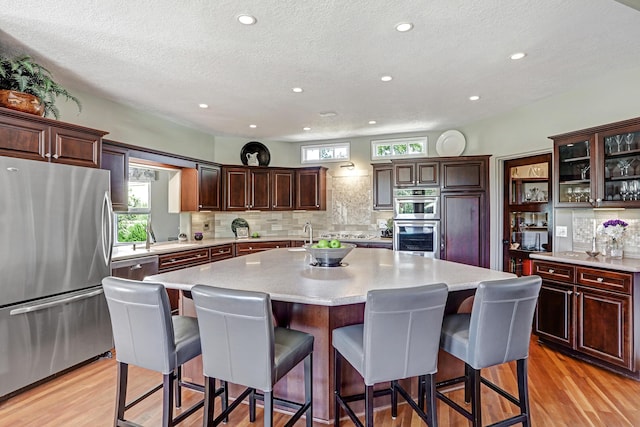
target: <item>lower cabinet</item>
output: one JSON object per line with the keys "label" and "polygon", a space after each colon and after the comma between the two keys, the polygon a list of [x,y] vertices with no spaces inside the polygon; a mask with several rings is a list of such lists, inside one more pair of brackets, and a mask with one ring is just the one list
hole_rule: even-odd
{"label": "lower cabinet", "polygon": [[557,345],[568,350],[578,357],[582,357],[608,368],[618,367],[629,373],[636,373],[637,367],[635,345],[633,341],[634,326],[633,299],[634,274],[558,263],[534,260],[533,274],[541,275],[543,280],[534,321],[534,332],[541,341]]}
{"label": "lower cabinet", "polygon": [[282,248],[286,248],[291,247],[291,241],[273,241],[271,242],[240,242],[236,243],[236,247],[235,256],[240,256],[272,249]]}

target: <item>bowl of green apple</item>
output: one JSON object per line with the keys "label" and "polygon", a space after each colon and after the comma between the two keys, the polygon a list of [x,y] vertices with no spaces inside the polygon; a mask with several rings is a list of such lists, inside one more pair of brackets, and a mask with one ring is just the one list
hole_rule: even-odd
{"label": "bowl of green apple", "polygon": [[343,265],[342,261],[351,251],[357,245],[348,243],[343,243],[336,239],[331,240],[321,239],[316,243],[303,245],[303,248],[312,255],[319,267],[334,267]]}

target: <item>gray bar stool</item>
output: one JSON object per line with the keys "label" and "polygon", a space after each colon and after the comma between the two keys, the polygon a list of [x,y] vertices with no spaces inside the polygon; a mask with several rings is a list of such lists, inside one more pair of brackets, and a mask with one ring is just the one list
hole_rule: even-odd
{"label": "gray bar stool", "polygon": [[[313,426],[312,402],[312,357],[314,337],[310,334],[273,325],[271,300],[267,293],[244,291],[197,285],[191,291],[199,322],[202,347],[203,370],[205,378],[205,426],[218,425],[249,395],[250,401],[250,422],[255,421],[255,399],[264,400],[264,426],[270,427],[273,423],[273,407],[274,403],[297,410],[285,426],[291,426],[305,413],[307,427]],[[273,386],[293,368],[304,360],[305,403],[298,403],[274,397]],[[209,381],[214,378],[248,387],[217,417],[213,419],[214,397],[210,392],[213,388]],[[264,394],[257,393],[255,389],[262,390]]]}
{"label": "gray bar stool", "polygon": [[[447,286],[441,283],[398,289],[372,290],[367,293],[363,323],[334,329],[332,335],[334,351],[335,409],[334,425],[339,426],[341,407],[347,413],[356,426],[363,426],[348,403],[365,399],[365,421],[367,426],[373,426],[373,397],[391,393],[392,417],[397,417],[397,392],[401,395],[424,421],[431,427],[437,426],[434,374],[437,370],[437,357],[439,349],[439,339],[448,291]],[[366,393],[348,396],[341,395],[341,366],[342,358],[349,362],[364,379]],[[419,376],[418,404],[400,385],[397,380]],[[374,384],[391,381],[390,388],[373,391]],[[425,397],[428,411],[424,412]]]}
{"label": "gray bar stool", "polygon": [[[180,422],[203,406],[204,398],[174,418],[173,413],[173,400],[175,392],[176,407],[181,407],[181,390],[182,386],[203,392],[203,387],[195,384],[183,382],[181,378],[181,365],[202,353],[197,322],[195,318],[180,316],[172,316],[167,293],[163,285],[157,283],[143,282],[112,277],[106,277],[102,281],[111,319],[116,352],[118,371],[117,391],[114,426],[130,426],[137,425],[124,419],[125,412],[158,390],[163,389],[162,426],[172,426]],[[155,387],[127,404],[126,399],[129,364],[163,373],[163,383]]]}
{"label": "gray bar stool", "polygon": [[[465,381],[465,402],[471,401],[471,412],[467,410],[439,391],[436,396],[470,420],[474,426],[482,426],[481,397],[481,382],[520,408],[520,414],[492,425],[506,426],[521,423],[525,426],[531,425],[528,391],[528,375],[527,364],[533,317],[541,285],[541,278],[537,276],[526,276],[519,278],[481,282],[476,293],[471,314],[454,314],[446,316],[443,322],[440,348],[465,362],[465,376],[437,383],[437,389]],[[481,369],[516,360],[517,366],[518,399],[501,388],[481,376]]]}

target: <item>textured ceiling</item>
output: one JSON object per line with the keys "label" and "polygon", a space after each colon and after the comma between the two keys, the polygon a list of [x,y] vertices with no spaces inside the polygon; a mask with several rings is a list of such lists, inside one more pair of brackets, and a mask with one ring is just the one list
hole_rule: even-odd
{"label": "textured ceiling", "polygon": [[[640,12],[624,5],[635,0],[487,0],[475,1],[453,0],[305,0],[193,0],[182,2],[171,0],[68,0],[62,1],[0,0],[0,49],[7,53],[26,52],[50,68],[57,80],[71,86],[217,134],[269,140],[296,141],[339,138],[389,133],[451,129],[528,104],[614,71],[640,68]],[[235,18],[242,13],[254,15],[258,21],[254,26],[241,26]],[[413,22],[414,30],[403,34],[393,30],[398,22]],[[524,60],[511,61],[509,55],[521,51],[528,53]],[[392,82],[380,82],[381,75],[393,75]],[[335,117],[321,117],[320,112],[337,112]],[[305,88],[302,94],[292,93],[293,86]],[[481,95],[480,101],[470,102],[469,95]],[[197,103],[208,103],[209,110],[198,109]]]}

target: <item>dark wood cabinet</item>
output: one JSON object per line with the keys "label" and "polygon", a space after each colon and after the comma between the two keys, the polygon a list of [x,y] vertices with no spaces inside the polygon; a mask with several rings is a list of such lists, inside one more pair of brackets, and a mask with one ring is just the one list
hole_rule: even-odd
{"label": "dark wood cabinet", "polygon": [[294,191],[295,171],[292,169],[273,169],[270,171],[271,191],[271,210],[294,210]]}
{"label": "dark wood cabinet", "polygon": [[541,276],[543,280],[534,322],[534,332],[541,341],[558,345],[575,355],[608,367],[622,368],[626,372],[635,372],[637,368],[635,357],[633,334],[633,298],[634,274],[553,262],[534,260],[533,273]]}
{"label": "dark wood cabinet", "polygon": [[234,244],[231,243],[210,247],[210,261],[213,262],[234,257],[235,253],[234,248]]}
{"label": "dark wood cabinet", "polygon": [[488,233],[489,223],[486,193],[481,191],[476,192],[446,193],[441,194],[441,248],[440,258],[445,260],[489,268],[489,237]]}
{"label": "dark wood cabinet", "polygon": [[296,176],[295,189],[295,209],[304,210],[326,210],[326,168],[322,167],[314,167],[312,168],[304,168],[296,169],[295,176]]}
{"label": "dark wood cabinet", "polygon": [[555,207],[583,207],[640,208],[640,201],[638,183],[640,179],[640,117],[549,137],[554,141],[554,179]]}
{"label": "dark wood cabinet", "polygon": [[192,266],[208,263],[210,260],[210,250],[207,246],[207,248],[189,250],[159,255],[159,259],[158,268],[160,273],[176,270]]}
{"label": "dark wood cabinet", "polygon": [[256,252],[260,252],[272,249],[285,248],[291,247],[291,241],[282,240],[284,241],[258,242],[238,242],[235,244],[236,248],[235,256],[239,256],[248,255]]}
{"label": "dark wood cabinet", "polygon": [[373,210],[393,210],[393,183],[394,169],[393,164],[373,164]]}
{"label": "dark wood cabinet", "polygon": [[110,171],[110,185],[111,199],[113,210],[125,212],[128,210],[128,176],[129,170],[128,165],[129,159],[128,150],[118,146],[111,145],[107,143],[102,143],[101,168]]}
{"label": "dark wood cabinet", "polygon": [[488,177],[488,163],[486,159],[482,158],[478,158],[474,159],[470,157],[466,158],[462,157],[454,160],[441,161],[440,165],[441,173],[441,191],[472,191],[485,190]]}
{"label": "dark wood cabinet", "polygon": [[99,167],[102,138],[107,132],[91,129],[16,111],[0,108],[0,155],[21,158],[95,168]]}
{"label": "dark wood cabinet", "polygon": [[261,210],[271,210],[271,177],[269,168],[235,167],[223,167],[224,177],[225,199],[224,209],[228,211]]}
{"label": "dark wood cabinet", "polygon": [[438,185],[439,179],[439,161],[401,161],[393,161],[394,173],[394,185],[398,187],[421,186]]}
{"label": "dark wood cabinet", "polygon": [[194,168],[183,168],[181,171],[180,188],[180,211],[204,211],[221,210],[221,205],[220,190],[221,184],[220,180],[221,170],[219,166],[204,164],[199,164]]}

